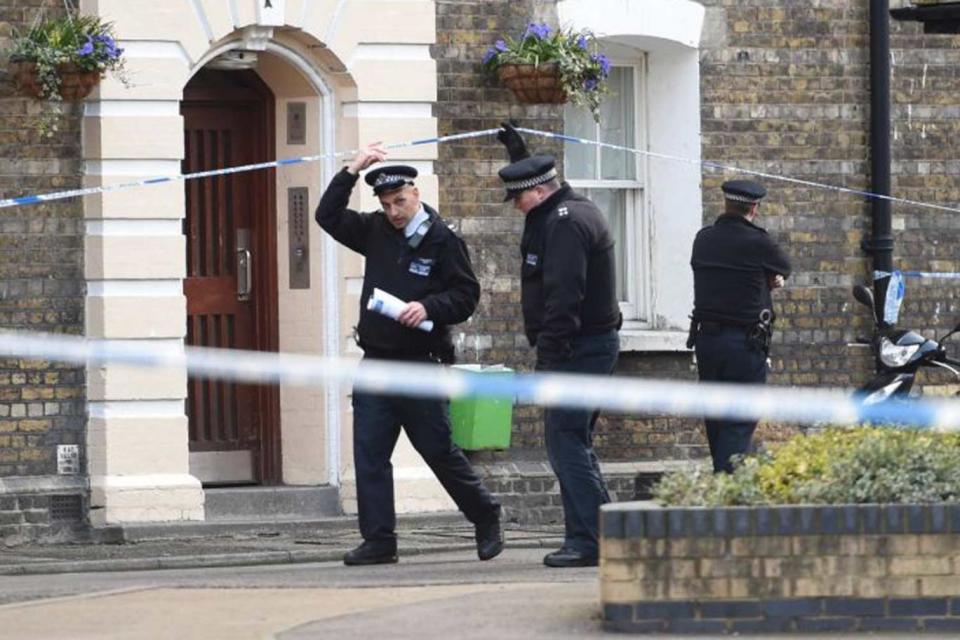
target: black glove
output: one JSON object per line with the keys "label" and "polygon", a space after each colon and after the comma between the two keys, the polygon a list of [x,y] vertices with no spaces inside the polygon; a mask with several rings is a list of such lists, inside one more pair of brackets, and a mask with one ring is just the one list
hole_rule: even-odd
{"label": "black glove", "polygon": [[573,356],[573,349],[569,340],[549,340],[542,336],[538,340],[536,347],[536,357],[535,370],[540,371],[544,371],[557,370],[561,365],[570,360]]}
{"label": "black glove", "polygon": [[531,155],[523,138],[515,129],[516,121],[501,122],[501,129],[497,134],[497,138],[506,148],[511,163],[527,158]]}

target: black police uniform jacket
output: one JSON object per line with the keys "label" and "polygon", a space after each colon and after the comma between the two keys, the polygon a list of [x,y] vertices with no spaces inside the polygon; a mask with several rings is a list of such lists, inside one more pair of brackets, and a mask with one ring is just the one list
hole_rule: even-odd
{"label": "black police uniform jacket", "polygon": [[522,268],[521,300],[526,335],[530,345],[537,348],[537,368],[548,368],[570,358],[571,341],[578,336],[602,333],[619,327],[621,318],[616,293],[614,240],[603,215],[593,202],[574,192],[565,182],[560,189],[526,214],[521,246]]}
{"label": "black police uniform jacket", "polygon": [[[468,320],[479,301],[480,287],[472,269],[466,245],[442,220],[436,211],[424,204],[432,224],[417,248],[411,248],[402,230],[394,228],[383,212],[359,213],[348,208],[349,197],[358,178],[344,169],[335,176],[324,193],[316,211],[316,220],[335,240],[366,257],[365,270],[360,305],[360,321],[357,329],[359,344],[368,355],[380,357],[418,357],[433,356],[445,362],[453,362],[453,347],[448,326]],[[435,325],[430,333],[406,327],[394,320],[366,308],[375,287],[406,301],[419,301]]]}
{"label": "black police uniform jacket", "polygon": [[745,325],[756,323],[762,309],[772,310],[771,294],[768,284],[768,276],[778,274],[787,277],[791,271],[789,259],[776,243],[770,238],[765,230],[753,224],[741,215],[725,214],[718,217],[713,225],[700,229],[694,241],[691,260],[694,276],[694,319]]}

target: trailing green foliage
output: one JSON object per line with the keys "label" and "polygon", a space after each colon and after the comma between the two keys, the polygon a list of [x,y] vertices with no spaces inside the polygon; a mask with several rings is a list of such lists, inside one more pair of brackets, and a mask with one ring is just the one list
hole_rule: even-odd
{"label": "trailing green foliage", "polygon": [[666,506],[707,506],[785,504],[925,503],[959,501],[960,497],[960,435],[873,427],[845,429],[835,428],[813,435],[797,436],[765,453],[738,459],[733,474],[716,474],[704,467],[667,473],[653,489],[656,500]]}

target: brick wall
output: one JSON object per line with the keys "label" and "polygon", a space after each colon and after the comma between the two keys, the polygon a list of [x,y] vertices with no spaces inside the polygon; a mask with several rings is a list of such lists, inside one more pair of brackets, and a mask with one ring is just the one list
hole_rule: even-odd
{"label": "brick wall", "polygon": [[[868,18],[862,3],[830,2],[816,6],[769,3],[764,5],[722,1],[706,1],[710,36],[701,54],[703,157],[727,164],[859,189],[868,188]],[[855,306],[849,293],[853,283],[866,280],[870,264],[858,246],[869,226],[869,209],[862,199],[833,194],[827,191],[768,181],[769,195],[762,205],[760,222],[780,241],[793,260],[795,273],[788,287],[775,294],[779,317],[772,382],[782,384],[823,385],[854,385],[861,379],[843,358],[829,358],[854,338],[855,331],[869,335],[865,314],[850,315]],[[723,208],[719,184],[730,176],[708,172],[704,174],[704,218],[707,223]]]}
{"label": "brick wall", "polygon": [[[703,0],[707,10],[701,52],[701,118],[703,159],[857,189],[869,188],[868,16],[865,3],[846,0],[818,2]],[[775,295],[779,319],[772,361],[771,384],[854,387],[868,380],[873,362],[867,349],[848,345],[871,331],[867,314],[852,300],[851,285],[867,281],[872,266],[859,244],[869,232],[870,210],[863,198],[767,180],[769,190],[760,221],[792,256],[796,271],[788,287]],[[462,352],[466,359],[529,368],[532,359],[520,333],[518,253],[522,216],[502,204],[495,172],[504,162],[503,149],[489,138],[440,147],[441,212],[460,221],[484,289],[480,310],[463,330]],[[893,192],[900,197],[944,203],[960,202],[960,165],[950,159],[958,127],[960,38],[923,34],[919,24],[893,22]],[[559,107],[520,105],[492,79],[482,76],[478,64],[487,46],[503,33],[518,34],[531,17],[556,23],[554,2],[438,0],[438,112],[441,134],[491,127],[510,116],[529,127],[560,131],[563,117]],[[600,456],[607,460],[681,459],[706,455],[700,422],[667,417],[610,415],[603,418],[596,438]],[[894,204],[895,264],[904,269],[960,271],[956,254],[960,216]],[[910,280],[901,324],[943,334],[960,316],[956,284],[948,281],[932,283]],[[624,353],[617,374],[686,380],[696,376],[690,355]],[[539,411],[524,408],[517,412],[512,453],[482,455],[482,459],[535,456],[543,445]],[[710,223],[723,207],[719,184],[733,175],[710,171],[703,172],[704,223]],[[762,423],[756,438],[761,442],[778,441],[798,431],[796,426]],[[948,378],[932,374],[928,380],[941,386]],[[536,140],[533,146],[560,153]]]}
{"label": "brick wall", "polygon": [[621,631],[717,634],[721,633],[879,631],[960,631],[960,588],[956,580],[956,547],[960,540],[960,509],[955,505],[864,505],[833,507],[758,507],[754,508],[646,509],[637,504],[605,505],[602,514],[600,579],[604,626]]}
{"label": "brick wall", "polygon": [[[857,189],[869,188],[869,44],[867,3],[839,0],[818,3],[742,2],[735,0],[705,0],[707,24],[701,53],[703,158],[727,164]],[[870,233],[870,207],[862,198],[766,180],[770,193],[761,208],[761,223],[780,241],[792,258],[796,272],[789,286],[775,295],[779,316],[771,381],[775,384],[854,387],[869,378],[873,365],[867,350],[846,345],[871,331],[869,317],[849,293],[853,284],[868,281],[872,266],[859,244]],[[923,35],[920,24],[892,22],[893,195],[944,204],[959,201],[960,169],[951,159],[949,139],[956,135],[959,80],[954,68],[960,55],[960,38]],[[893,208],[894,262],[898,268],[956,272],[957,216],[895,204]],[[960,318],[956,283],[909,281],[900,324],[941,335]],[[704,172],[704,220],[707,224],[722,208],[719,184],[730,175]],[[925,378],[938,385],[946,379],[933,373]]]}
{"label": "brick wall", "polygon": [[[563,511],[557,478],[547,462],[529,460],[476,465],[476,469],[489,491],[497,497],[503,508],[503,516],[506,521],[523,524],[554,524],[563,523]],[[638,476],[650,475],[650,465],[642,463],[619,463],[603,465],[604,479],[613,501],[618,502],[649,498],[645,492],[650,486],[638,481]]]}
{"label": "brick wall", "polygon": [[[5,546],[11,546],[30,541],[54,542],[77,541],[88,538],[89,533],[81,523],[85,505],[85,499],[78,484],[71,487],[45,487],[49,491],[55,491],[56,493],[37,491],[37,487],[21,487],[18,491],[0,492],[0,542]],[[70,490],[74,493],[64,493]]]}
{"label": "brick wall", "polygon": [[[868,187],[867,17],[863,2],[832,0],[812,4],[780,1],[704,0],[707,16],[701,52],[703,158],[856,188]],[[870,358],[845,344],[868,331],[866,315],[853,305],[849,285],[866,279],[871,267],[858,246],[869,226],[868,208],[861,199],[808,188],[771,183],[762,221],[790,252],[798,270],[789,287],[778,294],[779,325],[772,383],[853,386],[866,378]],[[462,328],[461,358],[529,369],[533,359],[520,331],[518,253],[522,216],[504,203],[495,171],[504,163],[503,149],[490,138],[440,146],[441,212],[459,224],[469,244],[485,291],[477,315]],[[922,35],[920,25],[893,23],[894,192],[906,198],[960,202],[960,167],[953,158],[960,102],[960,40],[953,36]],[[83,327],[82,214],[79,200],[0,210],[0,326],[80,333]],[[438,40],[433,50],[439,75],[437,115],[441,134],[491,127],[510,117],[530,127],[561,131],[561,107],[518,105],[505,89],[479,73],[479,62],[487,46],[503,33],[518,33],[529,19],[555,21],[555,3],[529,0],[436,0]],[[0,477],[45,475],[55,472],[54,450],[57,443],[83,443],[83,372],[44,363],[0,361]],[[78,186],[80,174],[80,106],[69,106],[54,137],[42,139],[33,128],[36,115],[47,107],[14,94],[6,74],[0,76],[0,193],[10,195]],[[668,417],[606,415],[601,421],[596,442],[604,460],[657,460],[704,455],[699,422]],[[960,271],[955,249],[960,231],[960,216],[898,205],[893,207],[897,264],[903,268]],[[960,316],[955,284],[908,282],[904,324],[943,332]],[[623,354],[619,375],[693,378],[689,355]],[[480,455],[480,459],[542,457],[542,421],[537,408],[516,410],[511,453]],[[29,24],[41,7],[51,14],[63,9],[58,0],[0,0],[0,48],[8,44],[11,29]],[[703,176],[705,222],[718,212],[720,175],[708,171]],[[764,424],[760,439],[778,439],[794,429]],[[562,156],[560,146],[537,140],[533,147]]]}
{"label": "brick wall", "polygon": [[[471,249],[473,261],[483,289],[480,305],[473,319],[462,327],[461,358],[469,362],[502,363],[525,371],[532,368],[533,356],[523,335],[519,301],[519,244],[524,215],[503,202],[503,191],[496,173],[507,159],[502,146],[490,137],[473,141],[441,145],[436,170],[441,182],[440,212],[457,222]],[[484,75],[479,64],[486,48],[504,34],[518,35],[529,20],[543,20],[556,25],[555,2],[437,0],[438,42],[433,51],[438,67],[438,117],[440,134],[497,127],[501,121],[514,117],[527,127],[556,132],[563,131],[562,106],[520,104],[494,79]],[[607,460],[649,460],[703,455],[705,443],[696,424],[676,418],[602,415],[595,440],[601,457]],[[480,460],[543,457],[542,411],[523,406],[515,411],[512,446],[508,452],[472,454]],[[694,376],[690,356],[622,355],[618,373],[622,375],[688,378]],[[533,150],[555,154],[562,174],[562,146],[538,137],[527,140]]]}
{"label": "brick wall", "polygon": [[[81,200],[0,209],[0,324],[1,328],[79,334],[83,331],[83,225]],[[9,359],[0,361],[0,478],[56,474],[56,444],[83,444],[84,416],[84,371],[44,362]],[[81,160],[80,119],[83,105],[66,105],[64,115],[56,119],[58,131],[45,138],[37,131],[37,116],[56,108],[17,94],[5,70],[5,57],[0,56],[0,175],[0,196],[5,197],[80,187]],[[40,11],[51,17],[63,12],[62,0],[0,0],[0,50],[7,49],[13,31],[30,25]],[[23,498],[26,510],[15,500],[0,510],[5,520],[15,519],[9,506],[18,505],[21,521],[42,525],[46,517],[36,514],[45,499]]]}
{"label": "brick wall", "polygon": [[[462,361],[505,364],[518,369],[531,369],[534,360],[524,338],[519,303],[519,242],[524,216],[503,201],[503,192],[496,171],[505,164],[504,148],[491,137],[477,140],[440,145],[436,171],[440,178],[441,192],[439,206],[441,214],[458,223],[471,251],[472,260],[483,289],[479,309],[470,322],[458,328],[465,336],[460,345]],[[437,115],[440,135],[497,127],[501,121],[515,117],[525,125],[553,131],[562,130],[562,107],[545,105],[528,106],[517,104],[503,87],[480,72],[479,63],[488,46],[502,34],[519,30],[534,16],[545,19],[556,13],[552,2],[489,0],[482,2],[455,0],[437,0],[437,44],[432,48],[438,70],[438,94]],[[542,442],[541,411],[530,408],[517,408],[514,413],[513,454],[540,446]],[[542,147],[560,156],[558,145]]]}

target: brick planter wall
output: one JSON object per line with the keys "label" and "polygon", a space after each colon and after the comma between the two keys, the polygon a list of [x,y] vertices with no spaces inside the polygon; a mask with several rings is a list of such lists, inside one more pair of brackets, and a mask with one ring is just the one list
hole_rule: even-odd
{"label": "brick planter wall", "polygon": [[655,509],[647,503],[624,503],[603,506],[600,577],[603,620],[606,629],[634,632],[715,633],[866,631],[960,631],[960,505],[882,505]]}

